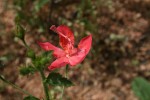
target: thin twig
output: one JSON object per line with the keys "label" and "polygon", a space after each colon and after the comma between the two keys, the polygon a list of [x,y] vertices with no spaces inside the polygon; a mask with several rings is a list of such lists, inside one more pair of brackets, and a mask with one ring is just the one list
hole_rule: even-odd
{"label": "thin twig", "polygon": [[40,73],[42,80],[43,85],[46,98],[46,100],[50,100],[49,94],[47,82],[46,84],[45,79],[46,79],[43,71],[44,70],[40,70]]}
{"label": "thin twig", "polygon": [[33,96],[33,95],[19,87],[18,85],[14,84],[7,80],[1,75],[0,74],[0,79],[4,82],[19,90],[25,94],[32,96]]}

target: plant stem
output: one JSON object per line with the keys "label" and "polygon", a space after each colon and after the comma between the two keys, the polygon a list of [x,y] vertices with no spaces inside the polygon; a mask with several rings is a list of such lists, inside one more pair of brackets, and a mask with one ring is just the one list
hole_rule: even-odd
{"label": "plant stem", "polygon": [[28,49],[29,47],[24,39],[22,41],[26,48]]}
{"label": "plant stem", "polygon": [[34,95],[32,95],[28,92],[24,90],[17,85],[10,82],[4,78],[3,79],[2,75],[0,75],[0,79],[4,82],[19,90],[25,94],[32,96]]}
{"label": "plant stem", "polygon": [[[65,72],[65,78],[68,78],[68,73],[69,65],[66,65]],[[61,96],[60,100],[63,100],[64,90],[65,90],[65,86],[62,86],[62,89]]]}
{"label": "plant stem", "polygon": [[63,85],[62,88],[61,96],[60,100],[63,100],[63,98],[65,87]]}
{"label": "plant stem", "polygon": [[45,77],[43,70],[40,70],[40,72],[42,80],[43,85],[46,98],[46,100],[50,100],[48,89],[48,86],[45,81],[46,78]]}

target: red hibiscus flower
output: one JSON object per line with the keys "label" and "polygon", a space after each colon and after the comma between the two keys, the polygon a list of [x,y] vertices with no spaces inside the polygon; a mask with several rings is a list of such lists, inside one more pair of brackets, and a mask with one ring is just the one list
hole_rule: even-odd
{"label": "red hibiscus flower", "polygon": [[53,54],[57,59],[53,62],[52,63],[48,68],[51,70],[56,69],[54,68],[59,68],[68,64],[71,66],[74,66],[82,62],[88,53],[91,47],[92,41],[92,36],[90,35],[83,38],[79,43],[77,48],[74,47],[74,36],[72,32],[67,26],[61,25],[57,27],[56,28],[53,24],[50,29],[57,33],[59,36],[59,43],[62,48],[62,49],[55,46],[48,42],[42,43],[43,42],[39,42],[37,43],[41,46],[40,47],[47,51],[52,50],[53,50]]}

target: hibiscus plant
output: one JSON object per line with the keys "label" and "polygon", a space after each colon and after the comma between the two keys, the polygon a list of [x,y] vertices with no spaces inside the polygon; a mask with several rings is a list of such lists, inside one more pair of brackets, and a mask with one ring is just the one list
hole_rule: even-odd
{"label": "hibiscus plant", "polygon": [[[20,70],[20,73],[23,75],[33,74],[35,72],[39,72],[41,77],[45,94],[45,97],[42,98],[42,100],[54,100],[54,96],[50,94],[51,89],[50,87],[54,86],[59,86],[63,89],[61,89],[61,93],[60,100],[64,99],[63,98],[64,91],[65,87],[68,87],[74,85],[68,78],[68,69],[73,67],[82,62],[90,50],[92,42],[92,35],[87,36],[82,39],[81,40],[76,48],[74,45],[74,35],[72,31],[67,26],[63,25],[61,25],[57,27],[54,25],[53,25],[49,28],[56,33],[58,34],[59,38],[59,43],[61,48],[55,46],[49,42],[40,42],[38,41],[37,43],[41,48],[45,50],[45,52],[40,55],[35,55],[35,53],[27,44],[24,38],[25,37],[24,35],[25,31],[23,27],[18,23],[16,25],[16,36],[22,40],[24,44],[27,49],[27,55],[32,61],[32,63],[27,66],[22,66]],[[27,95],[28,96],[24,97],[24,100],[41,100],[28,92],[22,89],[18,86],[14,84],[13,84],[7,80],[1,75],[0,74],[0,79],[18,89]],[[63,76],[56,70],[62,67],[65,67],[65,75]],[[49,63],[52,57],[52,55],[55,59],[47,68],[47,63]],[[45,70],[49,70],[49,75],[45,75]]]}

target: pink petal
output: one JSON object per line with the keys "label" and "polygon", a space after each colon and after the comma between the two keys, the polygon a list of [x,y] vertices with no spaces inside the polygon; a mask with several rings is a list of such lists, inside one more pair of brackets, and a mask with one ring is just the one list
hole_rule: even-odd
{"label": "pink petal", "polygon": [[66,57],[62,57],[57,59],[47,68],[50,70],[54,70],[54,69],[62,67],[66,65],[67,63],[68,65],[68,59]]}
{"label": "pink petal", "polygon": [[52,44],[48,42],[43,42],[45,43],[41,42],[37,42],[40,46],[40,47],[46,51],[54,50],[59,49],[57,47]]}
{"label": "pink petal", "polygon": [[79,42],[78,49],[82,50],[86,50],[85,51],[87,55],[91,47],[92,41],[92,35],[90,35],[85,37]]}
{"label": "pink petal", "polygon": [[43,48],[46,52],[47,51],[53,50],[53,52],[54,50],[53,55],[57,58],[61,57],[65,55],[65,52],[61,49],[55,46],[48,42],[42,43],[43,42],[38,42],[38,43],[42,49]]}
{"label": "pink petal", "polygon": [[65,56],[66,54],[63,50],[59,48],[60,49],[58,49],[53,52],[53,56],[57,58],[59,58]]}
{"label": "pink petal", "polygon": [[81,40],[78,46],[78,50],[77,53],[73,54],[70,58],[69,56],[69,64],[72,66],[76,65],[82,62],[88,53],[91,47],[92,41],[92,36],[90,35],[86,37]]}
{"label": "pink petal", "polygon": [[73,47],[74,43],[74,37],[73,32],[69,29],[70,28],[64,25],[61,25],[56,28],[53,24],[53,27],[52,25],[50,29],[59,34],[60,42],[60,46],[66,50],[67,50]]}
{"label": "pink petal", "polygon": [[70,29],[70,28],[64,25],[61,25],[57,27],[57,31],[61,33],[67,37],[69,40],[70,38],[71,43],[74,44],[74,37],[73,33]]}
{"label": "pink petal", "polygon": [[69,58],[69,64],[72,66],[74,66],[82,62],[86,56],[86,52],[83,50],[78,50],[78,52],[77,53],[70,57]]}

